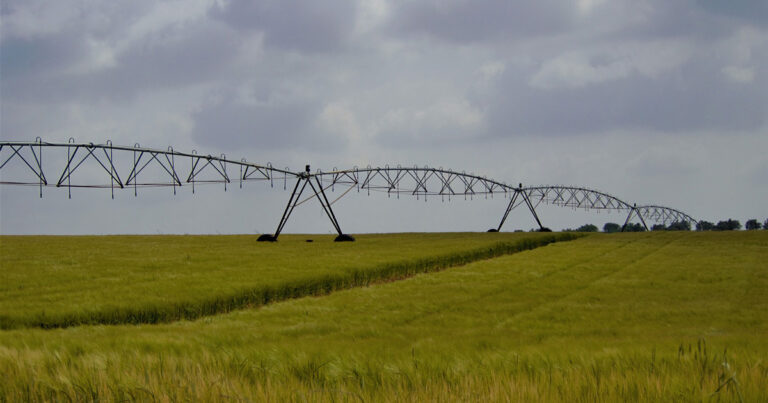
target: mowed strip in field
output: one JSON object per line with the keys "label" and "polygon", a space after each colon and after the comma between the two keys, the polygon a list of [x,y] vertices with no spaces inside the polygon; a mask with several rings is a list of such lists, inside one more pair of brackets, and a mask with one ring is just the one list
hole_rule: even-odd
{"label": "mowed strip in field", "polygon": [[766,401],[768,390],[768,231],[725,233],[660,233],[597,235],[388,283],[342,291],[320,297],[307,297],[200,319],[167,324],[132,326],[80,326],[58,330],[23,329],[0,331],[0,392],[11,400],[87,399],[182,400],[279,400],[402,401],[447,400],[505,401],[534,400],[585,401],[672,401],[677,400]]}
{"label": "mowed strip in field", "polygon": [[331,236],[282,236],[278,243],[258,243],[255,236],[166,236],[0,237],[0,329],[23,327],[63,327],[82,324],[126,324],[166,322],[181,319],[190,319],[302,296],[324,294],[335,290],[406,277],[415,273],[431,271],[575,238],[574,234],[519,234],[454,233],[435,234],[361,235],[357,243],[334,243]]}

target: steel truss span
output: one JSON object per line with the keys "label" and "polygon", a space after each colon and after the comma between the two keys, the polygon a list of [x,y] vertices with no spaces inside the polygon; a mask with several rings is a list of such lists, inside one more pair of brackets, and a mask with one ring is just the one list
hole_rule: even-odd
{"label": "steel truss span", "polygon": [[[525,205],[542,231],[549,230],[543,226],[536,209],[541,203],[587,210],[628,211],[623,230],[635,216],[647,230],[647,221],[665,225],[675,222],[698,223],[693,217],[679,210],[663,206],[630,204],[612,195],[592,189],[562,185],[525,187],[521,184],[514,186],[485,177],[441,168],[388,166],[311,172],[309,165],[299,172],[273,167],[271,163],[261,164],[241,160],[230,160],[223,154],[216,156],[179,152],[170,147],[162,150],[133,146],[117,146],[108,141],[104,144],[76,143],[71,137],[67,143],[49,143],[37,138],[35,142],[0,142],[0,185],[39,186],[39,196],[43,197],[43,188],[50,187],[66,188],[70,199],[72,188],[110,188],[113,199],[115,190],[132,189],[135,196],[141,187],[172,187],[175,195],[177,187],[191,187],[193,193],[197,184],[222,184],[225,190],[235,180],[241,189],[244,183],[255,181],[268,182],[272,188],[276,184],[293,189],[274,234],[263,234],[259,241],[276,241],[295,208],[312,199],[319,202],[338,234],[337,241],[350,241],[355,239],[343,232],[332,208],[333,204],[353,190],[369,194],[373,192],[385,193],[390,197],[410,196],[425,200],[438,197],[443,200],[459,197],[466,199],[500,196],[509,199],[499,224],[488,232],[500,231],[510,212],[518,206]],[[327,192],[342,190],[340,196],[330,201]],[[308,195],[302,200],[305,190]]]}

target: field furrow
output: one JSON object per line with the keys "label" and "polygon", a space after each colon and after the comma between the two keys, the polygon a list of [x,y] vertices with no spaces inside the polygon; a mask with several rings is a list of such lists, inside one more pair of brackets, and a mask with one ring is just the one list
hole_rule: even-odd
{"label": "field furrow", "polygon": [[[86,324],[122,324],[159,323],[182,319],[192,319],[309,295],[323,295],[337,290],[406,278],[417,273],[433,271],[577,238],[574,234],[455,234],[441,236],[412,234],[401,236],[362,236],[355,245],[329,243],[330,237],[320,237],[323,242],[304,243],[301,237],[287,237],[278,244],[256,243],[253,237],[0,237],[0,329],[20,327],[65,327]],[[44,252],[35,252],[40,239],[51,242]],[[122,251],[123,261],[115,258],[116,250]]]}
{"label": "field furrow", "polygon": [[506,323],[511,324],[522,319],[523,315],[533,317],[565,305],[569,305],[573,301],[586,295],[592,298],[599,298],[602,291],[601,284],[612,278],[619,277],[660,251],[672,245],[678,235],[670,234],[667,238],[654,243],[642,242],[642,238],[634,242],[625,244],[604,254],[597,257],[591,261],[574,267],[567,273],[569,288],[553,288],[549,285],[558,280],[547,281],[546,294],[535,299],[538,303],[529,306],[504,321],[500,326]]}
{"label": "field furrow", "polygon": [[[464,306],[482,306],[503,296],[512,296],[520,302],[512,311],[505,311],[505,319],[499,321],[499,327],[506,322],[514,322],[517,315],[529,313],[540,307],[556,303],[584,289],[604,277],[614,274],[638,257],[636,253],[624,252],[629,248],[640,245],[640,254],[645,254],[652,250],[664,246],[642,244],[642,238],[617,238],[614,242],[600,242],[592,249],[585,241],[581,244],[583,248],[589,250],[590,255],[584,256],[580,254],[570,256],[568,261],[550,262],[550,256],[537,257],[534,271],[526,273],[520,266],[510,271],[506,261],[498,260],[482,264],[477,270],[486,271],[497,265],[503,266],[498,275],[508,277],[506,281],[489,284],[489,288],[482,293],[474,292],[460,302]],[[427,311],[407,319],[402,323],[408,323],[451,310],[456,304],[456,300],[449,303],[444,303]],[[620,257],[620,261],[612,260],[609,266],[598,264],[612,255]],[[551,257],[557,256],[557,245],[550,245]],[[516,280],[508,276],[519,276]]]}

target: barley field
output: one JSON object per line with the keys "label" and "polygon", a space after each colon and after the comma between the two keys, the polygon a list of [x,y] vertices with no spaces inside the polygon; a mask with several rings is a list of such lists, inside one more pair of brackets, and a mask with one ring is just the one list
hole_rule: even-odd
{"label": "barley field", "polygon": [[19,327],[64,327],[82,324],[101,324],[154,323],[196,318],[300,296],[325,294],[334,290],[384,281],[531,248],[560,240],[574,239],[575,234],[485,234],[434,234],[362,235],[359,243],[333,243],[333,236],[321,235],[304,236],[283,235],[278,243],[256,243],[257,236],[35,236],[0,237],[0,329]]}
{"label": "barley field", "polygon": [[[619,401],[768,401],[768,230],[706,233],[670,232],[574,236],[567,234],[404,234],[361,236],[356,243],[339,245],[316,235],[310,244],[300,235],[268,245],[227,237],[0,237],[1,268],[0,397],[4,401],[182,401]],[[216,298],[232,302],[201,309]],[[288,291],[265,295],[265,286]],[[252,295],[251,299],[235,300],[232,296]],[[109,243],[113,252],[96,246]]]}

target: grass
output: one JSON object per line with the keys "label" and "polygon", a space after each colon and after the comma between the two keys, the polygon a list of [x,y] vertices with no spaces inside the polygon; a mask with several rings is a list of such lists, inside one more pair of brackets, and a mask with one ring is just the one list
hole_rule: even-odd
{"label": "grass", "polygon": [[122,324],[155,323],[195,318],[302,296],[326,294],[335,290],[395,279],[541,246],[551,242],[574,239],[572,234],[466,234],[447,234],[362,235],[358,243],[333,243],[330,236],[311,236],[319,242],[306,243],[307,236],[284,236],[279,243],[257,243],[254,236],[172,236],[0,237],[0,329],[23,327],[63,327],[85,324]]}
{"label": "grass", "polygon": [[79,326],[63,329],[19,329],[0,331],[0,395],[9,400],[102,400],[441,401],[767,401],[768,394],[768,232],[662,233],[595,235],[397,281],[341,291],[319,297],[308,297],[187,321],[153,325]]}

